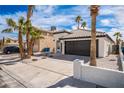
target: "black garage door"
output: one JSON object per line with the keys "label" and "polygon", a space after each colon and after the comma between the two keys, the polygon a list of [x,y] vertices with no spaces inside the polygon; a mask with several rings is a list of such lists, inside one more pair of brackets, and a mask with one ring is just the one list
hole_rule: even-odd
{"label": "black garage door", "polygon": [[[65,54],[77,55],[86,56],[90,56],[90,46],[91,40],[82,40],[78,41],[65,41]],[[98,41],[97,39],[96,46],[96,54],[98,58]]]}

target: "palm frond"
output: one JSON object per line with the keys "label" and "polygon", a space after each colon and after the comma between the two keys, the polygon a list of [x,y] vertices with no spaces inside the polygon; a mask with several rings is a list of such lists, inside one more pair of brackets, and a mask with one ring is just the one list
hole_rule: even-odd
{"label": "palm frond", "polygon": [[75,20],[77,22],[82,21],[82,20],[81,16],[77,16]]}
{"label": "palm frond", "polygon": [[82,28],[86,27],[86,24],[88,24],[84,21],[83,23],[82,21],[81,27],[84,27]]}
{"label": "palm frond", "polygon": [[18,21],[18,24],[23,25],[24,23],[24,17],[21,16]]}
{"label": "palm frond", "polygon": [[27,30],[26,27],[27,29],[26,25],[23,25],[22,32],[23,35],[25,35]]}
{"label": "palm frond", "polygon": [[13,32],[12,28],[9,28],[2,30],[2,33],[9,33]]}
{"label": "palm frond", "polygon": [[13,19],[9,18],[7,18],[6,21],[8,26],[15,27],[17,26],[15,21]]}

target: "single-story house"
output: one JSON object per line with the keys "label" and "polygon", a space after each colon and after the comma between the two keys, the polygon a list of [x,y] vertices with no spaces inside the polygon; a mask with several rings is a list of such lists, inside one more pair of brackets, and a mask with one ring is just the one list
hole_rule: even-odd
{"label": "single-story house", "polygon": [[[90,52],[91,36],[91,31],[89,30],[74,30],[76,31],[71,31],[71,33],[60,38],[59,38],[61,46],[61,50],[62,54],[78,55],[85,56],[90,56]],[[114,42],[110,36],[104,32],[98,32],[97,30],[96,35],[96,53],[97,57],[105,57],[112,53],[112,45],[114,45]]]}
{"label": "single-story house", "polygon": [[3,48],[7,46],[18,46],[18,40],[13,38],[5,38],[2,40],[0,40],[0,47]]}

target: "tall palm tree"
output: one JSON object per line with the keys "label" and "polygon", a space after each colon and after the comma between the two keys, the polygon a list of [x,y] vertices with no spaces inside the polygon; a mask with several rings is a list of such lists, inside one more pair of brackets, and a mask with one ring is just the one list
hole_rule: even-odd
{"label": "tall palm tree", "polygon": [[120,32],[116,32],[116,34],[115,32],[113,36],[117,37],[116,38],[116,45],[119,45],[120,41],[119,43],[121,36],[122,38],[122,34]]}
{"label": "tall palm tree", "polygon": [[[42,35],[41,32],[42,31],[39,31],[36,27],[32,26],[32,23],[30,21],[29,25],[30,33],[30,37],[31,37],[29,45],[30,47],[31,55],[33,55],[33,51],[34,43],[36,39],[42,38],[44,37],[40,35]],[[27,33],[26,29],[27,31],[26,27],[27,28],[26,26],[27,22],[26,22],[23,29],[23,33],[21,34],[26,35],[26,31]]]}
{"label": "tall palm tree", "polygon": [[20,53],[21,59],[25,58],[24,50],[23,43],[22,32],[24,24],[24,18],[22,17],[20,17],[18,21],[18,24],[16,24],[16,22],[12,19],[11,18],[7,19],[6,18],[7,26],[8,24],[9,28],[3,30],[2,32],[5,33],[10,33],[14,31],[18,31],[18,38]]}
{"label": "tall palm tree", "polygon": [[5,43],[5,37],[3,37],[2,44],[3,47]]}
{"label": "tall palm tree", "polygon": [[80,21],[82,21],[82,20],[81,16],[77,16],[75,20],[76,23],[77,21],[78,26],[77,28],[79,31]]}
{"label": "tall palm tree", "polygon": [[115,50],[116,48],[115,53],[118,54],[119,54],[119,47],[121,39],[119,39],[123,36],[122,35],[120,32],[116,32],[113,36],[117,37],[116,38],[116,43]]}
{"label": "tall palm tree", "polygon": [[33,56],[33,49],[35,40],[42,38],[43,38],[41,35],[41,31],[39,31],[33,27],[32,26],[30,34],[31,36],[31,40],[30,44],[31,48],[31,53]]}
{"label": "tall palm tree", "polygon": [[32,57],[31,56],[31,52],[30,41],[30,24],[31,20],[30,19],[33,13],[33,7],[35,6],[31,5],[28,5],[27,19],[27,26],[26,39],[27,44],[28,58]]}
{"label": "tall palm tree", "polygon": [[82,28],[83,26],[83,30],[85,28],[87,24],[86,23],[84,20],[81,25]]}
{"label": "tall palm tree", "polygon": [[98,5],[91,5],[90,8],[92,20],[91,27],[91,43],[90,56],[90,65],[92,66],[96,66],[96,16],[98,15],[99,7]]}

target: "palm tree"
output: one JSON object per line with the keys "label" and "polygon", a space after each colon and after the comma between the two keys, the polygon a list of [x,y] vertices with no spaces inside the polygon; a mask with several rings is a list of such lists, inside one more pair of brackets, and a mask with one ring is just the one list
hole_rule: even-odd
{"label": "palm tree", "polygon": [[25,56],[23,44],[22,32],[24,24],[24,18],[22,17],[20,17],[18,21],[18,24],[16,24],[16,22],[12,19],[11,18],[7,19],[6,18],[7,26],[8,24],[9,28],[3,30],[2,32],[5,33],[10,33],[14,31],[18,30],[18,38],[20,53],[21,58],[22,60]]}
{"label": "palm tree", "polygon": [[28,7],[27,18],[27,25],[26,38],[27,45],[28,57],[29,59],[31,57],[31,53],[30,40],[30,26],[29,28],[30,24],[30,21],[31,23],[30,19],[33,13],[33,8],[34,6],[33,5],[29,5]]}
{"label": "palm tree", "polygon": [[[34,43],[36,39],[43,38],[41,35],[41,31],[39,31],[36,27],[32,26],[31,22],[29,23],[30,35],[31,37],[29,45],[30,47],[31,55],[33,55],[33,51]],[[23,29],[23,33],[21,34],[26,35],[27,30],[26,32],[26,30],[27,26],[26,28],[27,23],[26,21],[24,28]]]}
{"label": "palm tree", "polygon": [[119,46],[121,39],[119,39],[123,36],[122,35],[120,32],[116,32],[113,36],[117,37],[116,38],[116,44],[115,49],[116,47],[115,53],[118,54],[119,54]]}
{"label": "palm tree", "polygon": [[42,38],[43,38],[41,35],[41,31],[36,30],[36,28],[32,27],[31,30],[30,34],[31,36],[31,40],[30,44],[31,48],[31,53],[33,56],[33,49],[35,40]]}
{"label": "palm tree", "polygon": [[87,24],[86,23],[84,20],[81,25],[82,28],[83,26],[83,30],[85,28]]}
{"label": "palm tree", "polygon": [[3,47],[5,43],[5,37],[3,37],[2,44]]}
{"label": "palm tree", "polygon": [[79,30],[80,21],[82,21],[82,20],[81,16],[77,16],[75,20],[75,23],[76,21],[78,25],[77,29]]}
{"label": "palm tree", "polygon": [[91,5],[90,9],[91,13],[92,20],[91,27],[92,25],[91,30],[91,43],[90,56],[90,65],[92,66],[96,66],[96,16],[98,15],[99,7],[98,5]]}
{"label": "palm tree", "polygon": [[113,36],[117,37],[116,38],[116,45],[119,45],[120,41],[119,43],[121,36],[122,38],[122,34],[120,32],[116,32]]}

